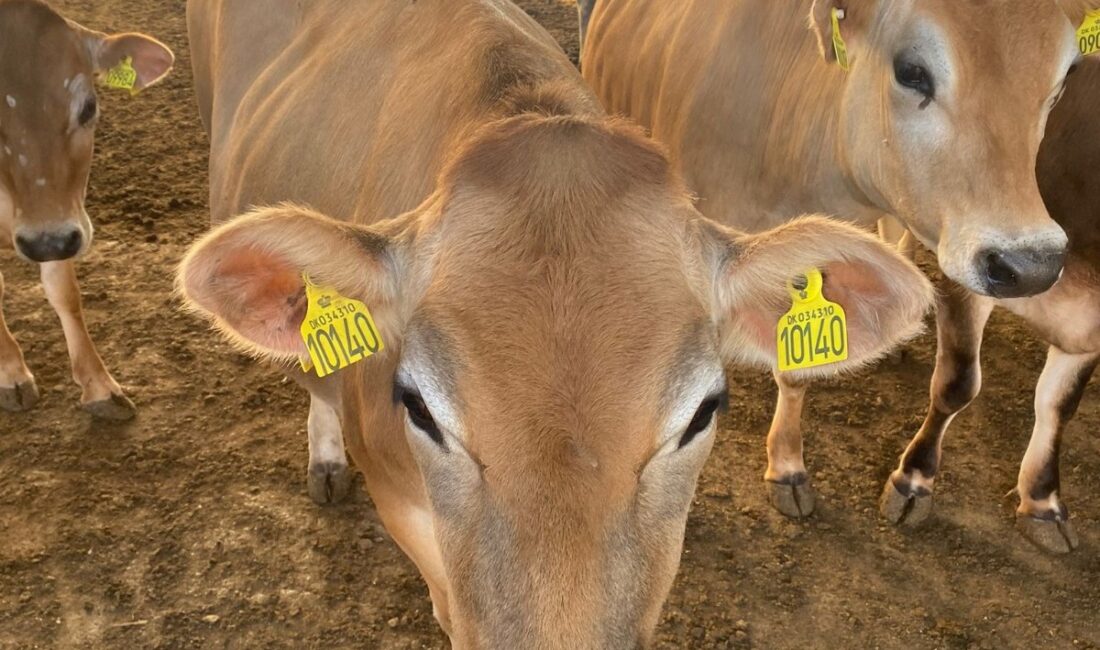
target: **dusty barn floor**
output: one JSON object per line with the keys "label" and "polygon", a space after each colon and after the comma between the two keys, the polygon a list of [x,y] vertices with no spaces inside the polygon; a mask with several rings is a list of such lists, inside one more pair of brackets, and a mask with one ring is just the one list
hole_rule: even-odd
{"label": "dusty barn floor", "polygon": [[[0,252],[8,287],[6,313],[44,392],[38,409],[22,415],[0,414],[0,647],[319,647],[434,648],[447,646],[432,617],[425,586],[379,524],[369,500],[361,491],[339,508],[317,508],[304,492],[306,397],[275,374],[230,351],[172,298],[172,268],[206,224],[205,141],[192,96],[182,0],[56,0],[70,16],[99,30],[145,30],[172,45],[180,62],[166,83],[135,98],[106,91],[88,205],[99,230],[96,246],[80,266],[91,330],[106,360],[141,408],[137,420],[121,426],[94,422],[77,407],[79,391],[71,382],[62,334],[30,266]],[[1100,396],[1089,395],[1068,433],[1063,460],[1064,487],[1083,546],[1069,558],[1044,557],[1015,534],[1003,495],[1011,489],[1030,429],[1032,393],[1044,349],[1009,317],[995,316],[986,349],[985,393],[950,431],[934,521],[917,532],[899,532],[880,521],[875,504],[883,481],[924,413],[934,340],[928,335],[910,344],[906,361],[812,390],[807,417],[807,456],[821,495],[819,512],[805,524],[787,521],[768,507],[762,483],[764,445],[775,390],[768,375],[731,371],[731,412],[704,474],[689,524],[681,570],[659,630],[660,648],[1063,648],[1100,647],[1100,439]],[[573,9],[551,0],[525,0],[527,8],[576,55]]]}

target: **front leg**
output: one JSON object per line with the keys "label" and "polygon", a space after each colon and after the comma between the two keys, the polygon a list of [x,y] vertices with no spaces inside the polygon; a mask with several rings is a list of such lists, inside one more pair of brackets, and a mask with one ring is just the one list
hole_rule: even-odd
{"label": "front leg", "polygon": [[775,374],[778,391],[776,408],[767,439],[768,465],[765,476],[770,502],[775,508],[788,517],[799,518],[809,516],[814,511],[816,499],[803,459],[803,442],[801,428],[801,417],[807,384],[795,381],[780,372]]}
{"label": "front leg", "polygon": [[884,488],[880,503],[880,509],[884,517],[897,524],[919,524],[931,514],[933,484],[940,465],[943,436],[954,417],[978,395],[981,385],[980,351],[984,329],[994,305],[992,300],[972,293],[953,283],[941,291],[937,305],[937,358],[931,386],[931,401],[924,423],[903,454],[898,468],[892,473]]}
{"label": "front leg", "polygon": [[72,365],[73,377],[83,390],[81,402],[84,409],[96,417],[113,420],[129,420],[135,415],[135,406],[107,370],[87,331],[83,316],[81,298],[73,260],[41,263],[41,279],[48,299],[61,321]]}
{"label": "front leg", "polygon": [[22,352],[7,326],[3,314],[4,278],[0,273],[0,409],[11,411],[22,411],[32,408],[38,399],[39,395],[33,376],[26,365]]}
{"label": "front leg", "polygon": [[1068,510],[1060,499],[1059,451],[1062,434],[1066,425],[1076,412],[1086,386],[1100,361],[1100,354],[1071,355],[1051,345],[1048,351],[1047,361],[1037,386],[1035,398],[1035,423],[1032,436],[1021,466],[1017,486],[1020,502],[1017,512],[1017,527],[1028,539],[1045,550],[1057,553],[1066,553],[1077,547],[1078,541],[1069,521]]}

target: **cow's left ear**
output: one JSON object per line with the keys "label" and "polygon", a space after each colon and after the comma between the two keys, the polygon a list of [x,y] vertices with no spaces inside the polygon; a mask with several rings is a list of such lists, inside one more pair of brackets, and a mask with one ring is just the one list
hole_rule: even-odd
{"label": "cow's left ear", "polygon": [[841,306],[847,315],[847,361],[805,370],[791,371],[797,377],[826,376],[873,361],[923,329],[923,317],[933,302],[932,286],[922,272],[895,250],[862,230],[822,216],[804,217],[773,230],[755,235],[744,235],[705,220],[699,222],[710,265],[715,272],[714,317],[719,326],[723,354],[726,359],[773,370],[778,367],[777,324],[793,306],[787,283],[814,267],[822,272],[824,298]]}
{"label": "cow's left ear", "polygon": [[172,50],[158,40],[141,33],[127,33],[111,35],[89,29],[73,21],[67,20],[69,25],[83,41],[90,56],[93,68],[97,74],[108,72],[129,56],[136,75],[136,79],[132,90],[137,92],[158,82],[166,76],[173,66],[175,58]]}

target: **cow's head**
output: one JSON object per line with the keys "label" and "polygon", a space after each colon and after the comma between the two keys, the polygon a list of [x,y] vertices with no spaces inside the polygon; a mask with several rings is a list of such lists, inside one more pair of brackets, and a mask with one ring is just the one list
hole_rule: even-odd
{"label": "cow's head", "polygon": [[726,362],[771,369],[776,363],[776,324],[791,305],[787,282],[811,266],[824,270],[826,295],[847,309],[851,350],[848,363],[798,373],[824,376],[869,360],[918,329],[932,293],[918,270],[864,232],[814,216],[762,235],[741,235],[701,218],[661,152],[630,128],[574,118],[521,116],[495,124],[452,163],[436,194],[411,214],[369,226],[350,225],[290,206],[263,209],[219,227],[194,247],[180,270],[180,284],[188,300],[240,343],[265,356],[289,360],[305,354],[298,332],[304,311],[302,273],[363,301],[375,312],[390,357],[369,359],[333,377],[342,384],[345,436],[370,438],[384,460],[371,459],[382,473],[398,472],[403,454],[412,458],[404,501],[428,514],[418,533],[393,531],[404,549],[431,548],[413,557],[433,587],[442,621],[459,648],[630,648],[648,644],[675,573],[696,480],[714,440],[716,415],[726,402]]}
{"label": "cow's head", "polygon": [[137,73],[136,90],[156,82],[168,72],[174,60],[170,49],[143,34],[106,35],[88,30],[59,16],[45,4],[34,0],[0,0],[0,232],[10,232],[16,251],[29,261],[42,262],[72,258],[86,250],[92,239],[92,226],[83,205],[93,148],[94,130],[98,113],[95,85],[96,76],[129,56]]}
{"label": "cow's head", "polygon": [[841,10],[840,30],[850,55],[840,128],[843,153],[858,186],[874,202],[902,219],[923,243],[936,251],[944,273],[976,293],[1003,298],[1033,295],[1047,290],[1061,274],[1067,243],[1066,235],[1049,215],[1040,196],[1035,173],[1037,154],[1049,112],[1063,91],[1067,75],[1080,57],[1072,24],[1055,0],[814,0],[812,21],[827,59],[834,61],[832,10]]}

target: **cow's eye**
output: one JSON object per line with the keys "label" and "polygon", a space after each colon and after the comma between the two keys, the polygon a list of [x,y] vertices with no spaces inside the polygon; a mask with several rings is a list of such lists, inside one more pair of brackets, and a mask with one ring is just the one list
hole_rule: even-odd
{"label": "cow's eye", "polygon": [[77,119],[80,126],[88,126],[97,114],[97,102],[95,96],[90,96],[85,102],[81,109]]}
{"label": "cow's eye", "polygon": [[935,98],[935,87],[933,78],[926,68],[918,64],[898,58],[894,63],[895,78],[900,85],[918,92],[928,99]]}
{"label": "cow's eye", "polygon": [[400,399],[406,410],[412,424],[429,436],[431,440],[442,447],[447,448],[443,436],[430,411],[419,393],[411,389],[399,387]]}
{"label": "cow's eye", "polygon": [[697,436],[708,428],[714,420],[716,412],[722,407],[726,398],[725,391],[721,394],[709,396],[702,402],[679,440],[678,447],[682,449],[693,441]]}

